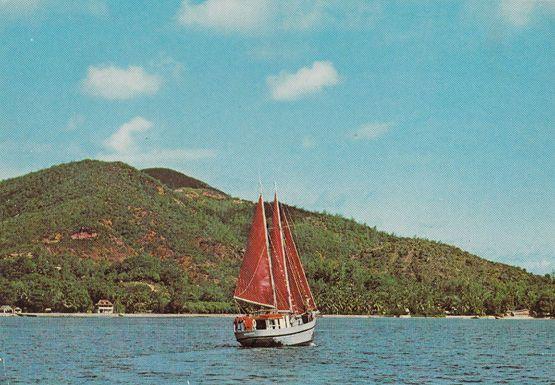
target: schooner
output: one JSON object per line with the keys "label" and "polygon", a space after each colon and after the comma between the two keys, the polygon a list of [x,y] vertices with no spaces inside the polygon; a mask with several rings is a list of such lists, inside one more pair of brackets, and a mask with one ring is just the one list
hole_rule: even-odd
{"label": "schooner", "polygon": [[293,237],[292,231],[282,206],[278,201],[276,191],[272,205],[271,226],[268,227],[262,194],[260,193],[255,209],[247,245],[234,294],[234,298],[246,314],[235,318],[234,329],[236,339],[242,346],[277,346],[308,345],[313,339],[317,310]]}

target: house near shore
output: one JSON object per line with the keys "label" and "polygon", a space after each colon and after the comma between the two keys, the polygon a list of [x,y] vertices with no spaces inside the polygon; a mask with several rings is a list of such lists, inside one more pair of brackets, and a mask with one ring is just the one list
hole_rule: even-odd
{"label": "house near shore", "polygon": [[529,309],[520,309],[518,310],[513,310],[508,312],[508,316],[515,317],[528,317],[530,316],[530,312]]}
{"label": "house near shore", "polygon": [[104,299],[100,299],[95,306],[95,312],[99,314],[113,314],[114,312],[114,307],[112,303],[108,300]]}
{"label": "house near shore", "polygon": [[16,314],[13,308],[11,306],[7,305],[4,305],[0,306],[0,316],[4,316]]}

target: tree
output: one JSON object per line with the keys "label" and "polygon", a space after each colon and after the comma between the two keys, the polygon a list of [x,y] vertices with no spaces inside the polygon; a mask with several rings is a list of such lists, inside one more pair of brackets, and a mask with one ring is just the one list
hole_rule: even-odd
{"label": "tree", "polygon": [[531,309],[535,316],[539,317],[554,316],[555,314],[555,297],[554,293],[549,293],[545,291],[540,294],[538,298],[533,305]]}

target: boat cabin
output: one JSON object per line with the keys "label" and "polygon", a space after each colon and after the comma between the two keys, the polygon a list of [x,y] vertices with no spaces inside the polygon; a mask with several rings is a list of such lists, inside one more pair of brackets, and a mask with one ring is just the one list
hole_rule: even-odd
{"label": "boat cabin", "polygon": [[266,313],[262,314],[248,315],[236,317],[234,321],[235,332],[241,332],[259,330],[270,330],[283,329],[302,325],[313,320],[313,315],[310,313],[306,313],[302,315],[285,314],[277,313]]}

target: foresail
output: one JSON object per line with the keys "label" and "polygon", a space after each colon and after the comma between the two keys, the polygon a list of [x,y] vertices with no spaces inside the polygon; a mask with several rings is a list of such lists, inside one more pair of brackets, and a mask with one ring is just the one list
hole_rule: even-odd
{"label": "foresail", "polygon": [[268,246],[268,237],[262,196],[260,195],[258,202],[256,206],[247,245],[236,288],[234,294],[234,298],[249,303],[266,307],[276,308],[276,299],[273,284],[272,271]]}
{"label": "foresail", "polygon": [[288,221],[284,212],[282,210],[281,215],[282,226],[285,242],[285,248],[289,277],[293,306],[293,310],[303,312],[307,310],[315,310],[316,306],[298,253]]}

